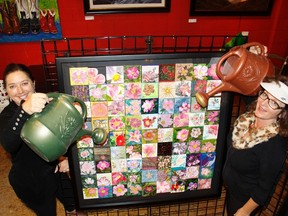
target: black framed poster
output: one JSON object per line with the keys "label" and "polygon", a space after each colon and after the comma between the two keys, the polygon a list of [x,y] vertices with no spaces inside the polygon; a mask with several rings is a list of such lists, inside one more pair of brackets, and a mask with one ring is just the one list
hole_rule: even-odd
{"label": "black framed poster", "polygon": [[147,12],[145,13],[162,12],[169,12],[170,10],[170,0],[131,0],[127,1],[119,0],[84,0],[84,6],[85,14],[101,14],[122,13],[140,13]]}
{"label": "black framed poster", "polygon": [[215,0],[212,2],[209,0],[190,0],[190,16],[196,15],[205,16],[270,16],[273,6],[274,0],[261,0],[263,1],[255,0]]}
{"label": "black framed poster", "polygon": [[231,105],[231,95],[227,93],[218,94],[210,98],[206,108],[200,107],[195,98],[195,93],[199,91],[208,91],[221,83],[215,72],[215,67],[219,57],[224,53],[187,53],[183,54],[157,54],[81,57],[65,57],[56,59],[60,91],[64,93],[71,94],[84,101],[87,107],[87,119],[83,127],[90,130],[99,127],[104,128],[108,134],[107,143],[103,146],[96,146],[90,137],[84,137],[72,146],[72,155],[70,160],[71,176],[76,189],[79,208],[90,208],[111,207],[136,204],[149,204],[159,202],[170,202],[198,198],[218,196],[221,190],[221,172],[227,131],[230,127]]}

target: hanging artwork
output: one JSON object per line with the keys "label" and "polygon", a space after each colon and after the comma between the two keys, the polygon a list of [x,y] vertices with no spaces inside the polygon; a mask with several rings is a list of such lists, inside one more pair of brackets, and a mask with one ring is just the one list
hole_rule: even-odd
{"label": "hanging artwork", "polygon": [[190,7],[190,16],[198,15],[207,16],[270,16],[273,6],[274,0],[218,0],[213,0],[213,4],[210,0],[191,0]]}
{"label": "hanging artwork", "polygon": [[170,0],[84,0],[84,6],[85,14],[98,14],[119,13],[144,13],[144,12],[148,13],[159,12],[169,12],[170,10]]}
{"label": "hanging artwork", "polygon": [[0,19],[0,43],[17,42],[22,42],[39,41],[43,39],[57,39],[62,38],[62,34],[61,29],[58,9],[57,0],[0,0],[0,10],[1,14]]}
{"label": "hanging artwork", "polygon": [[71,176],[76,188],[80,208],[100,207],[169,201],[218,195],[220,190],[221,167],[226,137],[226,131],[229,127],[229,99],[223,94],[210,98],[207,108],[203,108],[196,102],[195,93],[199,91],[208,91],[221,83],[215,73],[215,67],[219,54],[213,53],[197,57],[198,52],[193,58],[187,54],[144,55],[93,57],[73,57],[56,59],[59,81],[60,91],[68,93],[84,101],[87,107],[87,118],[84,127],[90,130],[101,127],[107,131],[108,137],[107,144],[101,147],[94,145],[91,137],[84,137],[72,147],[73,170],[71,167]]}

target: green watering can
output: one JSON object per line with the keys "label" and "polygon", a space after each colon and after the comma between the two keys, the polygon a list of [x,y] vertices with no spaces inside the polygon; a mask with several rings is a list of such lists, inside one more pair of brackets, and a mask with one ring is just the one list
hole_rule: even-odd
{"label": "green watering can", "polygon": [[[54,99],[45,106],[42,112],[33,114],[25,123],[20,134],[21,138],[26,142],[28,146],[47,162],[53,161],[66,153],[70,145],[84,136],[91,136],[93,140],[94,144],[98,144],[100,145],[104,144],[107,138],[107,134],[105,130],[101,128],[96,128],[93,132],[82,128],[87,114],[87,109],[85,103],[76,97],[70,95],[59,93],[47,93],[48,97]],[[78,103],[82,110],[81,114],[73,104],[74,103]]]}

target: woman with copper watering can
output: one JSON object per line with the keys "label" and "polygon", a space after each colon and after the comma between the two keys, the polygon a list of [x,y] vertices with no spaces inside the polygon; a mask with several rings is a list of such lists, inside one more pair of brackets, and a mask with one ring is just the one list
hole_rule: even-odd
{"label": "woman with copper watering can", "polygon": [[288,77],[281,76],[276,78],[264,79],[261,83],[261,91],[259,92],[257,100],[251,103],[246,113],[240,115],[234,124],[234,128],[228,137],[228,150],[226,162],[224,166],[223,174],[224,184],[227,189],[227,200],[226,198],[228,216],[236,215],[241,216],[255,215],[260,208],[268,204],[272,196],[285,163],[287,151],[287,140],[284,139],[288,137]]}

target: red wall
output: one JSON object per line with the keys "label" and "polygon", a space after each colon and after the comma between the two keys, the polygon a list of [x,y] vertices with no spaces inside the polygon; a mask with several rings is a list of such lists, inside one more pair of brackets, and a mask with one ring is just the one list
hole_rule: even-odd
{"label": "red wall", "polygon": [[[253,17],[249,16],[201,16],[189,17],[189,9],[191,0],[171,0],[171,9],[169,13],[153,13],[123,14],[109,14],[95,15],[93,21],[85,21],[83,2],[82,0],[58,0],[59,11],[63,35],[63,37],[119,36],[124,35],[235,35],[242,31],[249,31],[249,41],[256,41],[268,46],[269,53],[273,53],[282,56],[288,56],[288,23],[287,21],[288,15],[287,11],[288,5],[288,0],[274,0],[275,2],[271,16],[257,16]],[[42,61],[40,46],[40,42],[31,42],[27,43],[14,43],[0,44],[0,75],[8,63],[13,62],[23,63],[29,65],[40,65]],[[188,23],[188,18],[193,18],[197,19],[197,23]]]}

